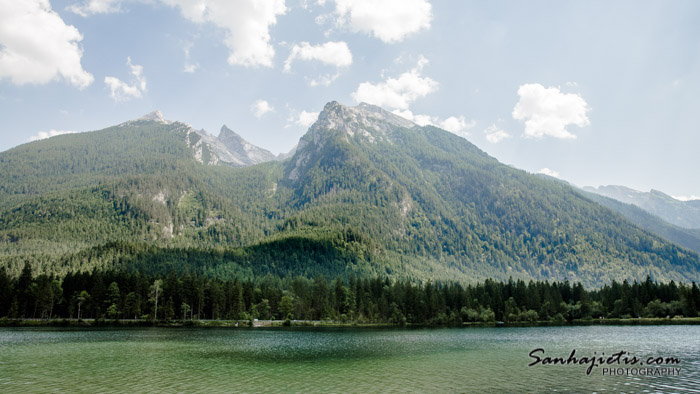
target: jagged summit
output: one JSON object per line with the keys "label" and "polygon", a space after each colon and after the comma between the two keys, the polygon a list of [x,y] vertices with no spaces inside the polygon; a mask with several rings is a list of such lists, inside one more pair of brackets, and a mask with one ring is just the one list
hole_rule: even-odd
{"label": "jagged summit", "polygon": [[221,130],[218,136],[213,135],[204,129],[196,129],[185,122],[166,120],[160,110],[156,110],[138,118],[122,123],[117,127],[137,127],[146,126],[153,123],[157,123],[172,126],[171,131],[176,134],[183,133],[187,144],[193,152],[195,160],[205,165],[215,165],[221,162],[233,166],[240,167],[278,160],[276,156],[264,149],[251,144],[226,126],[222,126]]}
{"label": "jagged summit", "polygon": [[318,119],[311,127],[309,131],[312,133],[323,129],[338,130],[343,131],[352,136],[357,134],[365,136],[372,142],[377,138],[386,138],[386,132],[396,126],[407,128],[411,128],[416,126],[416,124],[399,116],[389,112],[377,106],[365,103],[361,103],[357,106],[346,106],[341,104],[336,101],[331,101],[325,105],[323,110],[319,115]]}
{"label": "jagged summit", "polygon": [[408,128],[419,127],[415,123],[387,111],[377,106],[364,103],[354,106],[345,106],[336,101],[331,101],[325,105],[317,120],[300,140],[296,150],[297,153],[303,151],[307,145],[313,144],[320,148],[324,143],[323,136],[331,132],[340,131],[351,137],[357,136],[371,143],[381,141],[391,143],[391,133],[395,131],[397,127],[402,128]]}
{"label": "jagged summit", "polygon": [[225,145],[229,152],[246,165],[256,164],[276,160],[276,156],[267,150],[254,145],[244,139],[225,125],[223,125],[218,136],[218,140]]}
{"label": "jagged summit", "polygon": [[220,130],[219,134],[217,138],[224,143],[228,142],[234,144],[238,144],[242,145],[248,143],[245,139],[225,125],[223,125]]}
{"label": "jagged summit", "polygon": [[242,137],[229,128],[224,124],[221,128],[219,134],[218,138],[221,139],[231,137],[235,137],[241,139],[242,139]]}
{"label": "jagged summit", "polygon": [[292,181],[298,180],[306,167],[312,162],[312,158],[326,146],[328,142],[339,136],[347,141],[354,140],[359,143],[377,144],[382,143],[394,144],[395,137],[408,129],[420,128],[420,126],[395,114],[389,112],[377,106],[361,102],[358,106],[346,106],[336,101],[331,101],[325,105],[317,120],[300,140],[297,146],[288,169],[287,178]]}
{"label": "jagged summit", "polygon": [[163,115],[158,109],[147,114],[135,119],[129,122],[147,122],[149,121],[156,122],[164,124],[168,124],[173,123],[170,121],[165,119]]}

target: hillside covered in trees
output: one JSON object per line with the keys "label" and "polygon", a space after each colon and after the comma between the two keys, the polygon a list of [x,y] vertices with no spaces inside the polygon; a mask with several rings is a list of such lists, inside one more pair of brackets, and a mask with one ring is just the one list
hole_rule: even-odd
{"label": "hillside covered in trees", "polygon": [[642,282],[612,282],[595,291],[586,290],[580,283],[509,280],[505,282],[487,281],[464,286],[456,282],[415,284],[408,281],[393,281],[377,277],[360,279],[352,275],[347,282],[339,277],[331,281],[320,275],[312,279],[301,276],[278,277],[269,275],[246,280],[232,279],[225,280],[193,274],[144,275],[138,272],[108,271],[91,274],[69,274],[61,281],[45,275],[34,276],[28,263],[18,278],[8,278],[5,268],[0,268],[0,318],[59,318],[110,320],[185,321],[209,319],[224,320],[331,320],[344,323],[367,323],[460,325],[464,322],[526,322],[551,321],[561,323],[582,319],[646,317],[697,317],[700,306],[700,291],[694,282],[690,285],[654,282],[648,277]]}
{"label": "hillside covered in trees", "polygon": [[370,104],[350,108],[332,101],[301,140],[295,154],[283,162],[273,161],[246,167],[233,167],[216,159],[216,150],[207,148],[187,124],[144,119],[94,132],[60,136],[27,144],[0,153],[0,262],[9,277],[18,278],[27,262],[36,274],[48,274],[57,278],[115,270],[150,275],[189,274],[224,280],[253,280],[266,275],[341,278],[385,277],[417,283],[454,280],[465,283],[495,279],[579,281],[586,286],[600,286],[615,281],[652,279],[688,283],[699,278],[700,260],[697,254],[646,231],[565,184],[535,176],[499,163],[463,138],[432,126],[421,127]]}

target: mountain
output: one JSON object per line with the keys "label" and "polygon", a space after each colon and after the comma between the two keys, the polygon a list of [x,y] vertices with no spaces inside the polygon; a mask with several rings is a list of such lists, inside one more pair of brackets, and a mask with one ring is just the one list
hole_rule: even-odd
{"label": "mountain", "polygon": [[[612,198],[593,192],[594,188],[588,187],[578,188],[586,197],[612,210],[626,218],[636,225],[649,232],[684,247],[696,252],[700,252],[700,229],[689,229],[680,227],[670,223],[659,217],[635,205],[622,202]],[[541,174],[535,175],[568,185],[577,188],[577,187],[564,180]]]}
{"label": "mountain", "polygon": [[660,191],[652,189],[650,192],[643,192],[622,186],[610,185],[609,186],[589,187],[583,187],[584,190],[614,199],[627,204],[632,204],[637,206],[652,214],[661,218],[667,222],[680,227],[688,229],[700,229],[700,200],[682,201],[676,199]]}
{"label": "mountain", "polygon": [[622,215],[635,224],[648,231],[684,247],[700,253],[700,230],[696,229],[686,229],[669,223],[659,217],[652,214],[632,204],[627,204],[612,198],[606,197],[602,195],[584,191],[587,197],[605,206]]}
{"label": "mountain", "polygon": [[251,144],[245,140],[240,136],[228,128],[224,125],[221,129],[217,139],[222,142],[229,152],[245,165],[252,165],[277,160],[277,157],[270,152],[264,149]]}
{"label": "mountain", "polygon": [[250,143],[224,125],[221,129],[217,138],[204,129],[197,130],[184,123],[165,120],[161,112],[157,110],[134,120],[123,123],[117,127],[132,127],[152,123],[167,125],[175,124],[181,128],[186,134],[188,144],[195,154],[195,159],[203,164],[213,165],[222,162],[234,166],[247,166],[277,160],[276,156],[264,149]]}
{"label": "mountain", "polygon": [[613,211],[591,200],[570,186],[503,165],[461,137],[435,127],[418,125],[367,103],[352,108],[333,102],[327,104],[289,159],[245,166],[231,166],[219,143],[232,155],[237,151],[224,143],[237,140],[228,130],[217,138],[204,136],[189,125],[152,116],[94,132],[59,136],[19,146],[0,154],[0,261],[16,276],[26,260],[37,270],[62,275],[68,272],[123,268],[165,273],[175,270],[229,278],[266,275],[385,276],[416,281],[506,279],[567,279],[595,287],[616,279],[695,280],[700,272],[699,255],[649,233]]}

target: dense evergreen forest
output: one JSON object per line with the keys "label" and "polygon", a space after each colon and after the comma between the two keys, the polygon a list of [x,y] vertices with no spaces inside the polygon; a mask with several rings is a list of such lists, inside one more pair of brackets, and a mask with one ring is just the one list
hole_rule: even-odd
{"label": "dense evergreen forest", "polygon": [[329,320],[346,323],[432,324],[436,325],[461,324],[465,322],[536,322],[541,321],[570,322],[576,319],[685,316],[696,317],[700,308],[700,291],[696,284],[657,283],[649,278],[642,282],[614,282],[595,290],[586,290],[581,283],[512,280],[501,282],[489,280],[477,284],[464,286],[456,282],[416,284],[384,278],[360,279],[352,276],[346,281],[339,277],[332,280],[319,276],[313,279],[297,276],[280,277],[271,275],[245,280],[234,279],[224,280],[188,273],[184,274],[150,275],[137,272],[115,271],[70,274],[63,278],[32,274],[31,265],[26,264],[18,278],[9,277],[4,267],[0,268],[0,317],[53,319],[70,318],[93,318],[103,320],[135,319],[146,321],[160,321],[213,319],[239,320],[266,319]]}

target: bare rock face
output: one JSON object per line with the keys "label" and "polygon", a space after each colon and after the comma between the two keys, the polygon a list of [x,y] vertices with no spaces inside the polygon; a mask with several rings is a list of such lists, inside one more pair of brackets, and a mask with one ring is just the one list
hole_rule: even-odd
{"label": "bare rock face", "polygon": [[343,105],[333,100],[325,105],[317,120],[300,140],[292,160],[294,164],[287,177],[291,180],[298,179],[301,169],[308,163],[313,151],[320,151],[325,144],[326,137],[332,133],[343,132],[346,138],[359,138],[371,143],[383,142],[392,143],[392,134],[398,128],[409,128],[418,127],[415,123],[376,106],[365,103],[361,103],[357,106],[352,107]]}
{"label": "bare rock face", "polygon": [[166,120],[161,112],[157,110],[130,121],[121,124],[120,127],[136,127],[147,124],[156,123],[167,125],[172,125],[174,132],[184,134],[186,142],[193,152],[195,160],[206,165],[213,165],[221,163],[239,167],[257,164],[270,161],[281,160],[270,152],[250,143],[224,125],[218,137],[213,135],[204,129],[198,130],[185,123]]}
{"label": "bare rock face", "polygon": [[160,110],[156,110],[152,112],[141,117],[136,119],[135,121],[151,121],[164,124],[168,124],[172,123],[172,122],[165,119],[163,115]]}
{"label": "bare rock face", "polygon": [[306,136],[311,136],[313,141],[317,142],[325,130],[337,130],[345,132],[349,136],[360,136],[366,138],[368,142],[385,141],[390,142],[390,132],[397,127],[412,128],[417,124],[373,105],[362,103],[354,107],[345,106],[335,101],[326,104],[318,119],[310,128]]}
{"label": "bare rock face", "polygon": [[166,125],[177,123],[165,119],[163,115],[160,110],[156,110],[142,116],[125,122],[118,125],[118,127],[137,126],[141,124],[152,123],[158,123]]}
{"label": "bare rock face", "polygon": [[244,165],[250,165],[277,160],[277,157],[269,151],[251,144],[236,133],[228,128],[224,125],[221,129],[220,133],[217,139],[220,143],[224,145],[229,153]]}
{"label": "bare rock face", "polygon": [[414,123],[374,105],[362,103],[357,106],[345,106],[333,100],[325,105],[317,120],[300,140],[297,146],[288,153],[276,156],[269,151],[252,144],[224,125],[217,137],[203,129],[198,130],[185,123],[166,120],[161,112],[157,110],[119,126],[135,126],[152,122],[174,126],[177,131],[184,133],[188,146],[192,149],[196,160],[204,165],[214,165],[220,163],[241,167],[272,161],[280,161],[290,158],[295,163],[295,167],[289,175],[289,180],[298,177],[298,169],[306,164],[311,153],[310,149],[318,151],[323,147],[327,136],[334,133],[342,132],[345,138],[357,138],[369,143],[385,142],[392,143],[392,134],[398,128],[412,128],[418,126]]}

